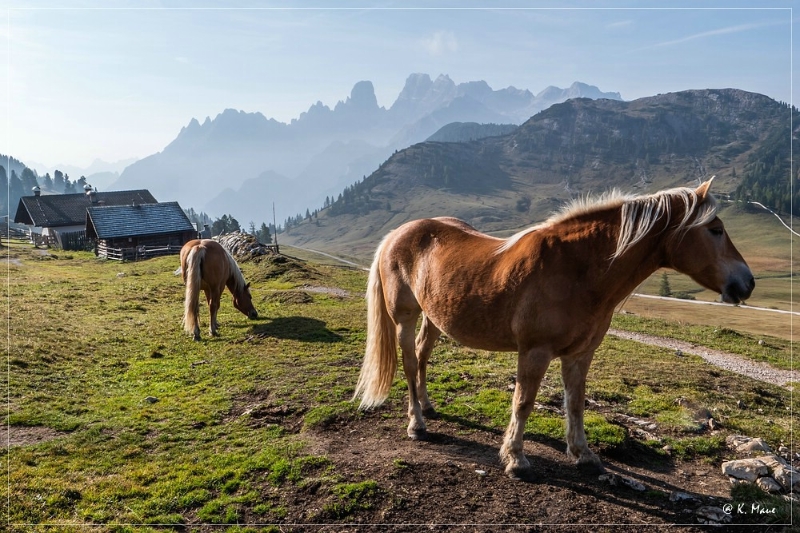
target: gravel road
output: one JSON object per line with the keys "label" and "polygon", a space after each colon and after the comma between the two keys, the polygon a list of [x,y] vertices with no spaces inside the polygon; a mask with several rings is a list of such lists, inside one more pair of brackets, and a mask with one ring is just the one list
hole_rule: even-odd
{"label": "gravel road", "polygon": [[778,369],[773,367],[768,364],[749,360],[740,356],[707,348],[678,340],[639,333],[613,329],[609,329],[608,334],[618,337],[650,345],[662,347],[674,350],[679,350],[685,353],[696,355],[702,358],[712,365],[758,380],[791,389],[790,382],[797,381],[797,376],[793,371]]}

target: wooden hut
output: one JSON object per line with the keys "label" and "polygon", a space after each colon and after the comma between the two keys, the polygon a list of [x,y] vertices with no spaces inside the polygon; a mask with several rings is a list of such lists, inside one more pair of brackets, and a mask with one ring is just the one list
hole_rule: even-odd
{"label": "wooden hut", "polygon": [[96,206],[87,208],[85,223],[87,238],[95,242],[95,252],[97,256],[117,260],[137,260],[162,255],[177,254],[185,243],[197,237],[197,231],[177,202],[167,202],[112,206]]}
{"label": "wooden hut", "polygon": [[85,249],[88,245],[85,230],[87,208],[94,206],[106,206],[140,204],[154,204],[158,202],[148,190],[138,190],[98,192],[89,188],[83,193],[41,195],[37,187],[33,195],[20,198],[13,222],[28,225],[31,239],[35,244],[45,244],[67,250]]}

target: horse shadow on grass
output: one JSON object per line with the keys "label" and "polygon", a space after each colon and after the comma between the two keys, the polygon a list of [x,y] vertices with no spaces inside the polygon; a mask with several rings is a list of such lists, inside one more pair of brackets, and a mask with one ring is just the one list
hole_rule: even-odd
{"label": "horse shadow on grass", "polygon": [[308,342],[314,342],[333,343],[342,341],[342,336],[328,329],[325,322],[317,319],[300,316],[280,317],[270,319],[264,323],[256,325],[251,328],[251,334],[260,337],[267,337]]}

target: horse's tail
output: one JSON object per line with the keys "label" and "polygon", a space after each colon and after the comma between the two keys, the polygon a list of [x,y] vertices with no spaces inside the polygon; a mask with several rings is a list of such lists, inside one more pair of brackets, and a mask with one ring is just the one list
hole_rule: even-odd
{"label": "horse's tail", "polygon": [[184,329],[187,333],[193,334],[198,323],[199,299],[199,295],[201,287],[202,273],[201,269],[203,260],[205,256],[205,248],[201,246],[196,246],[191,249],[186,258],[186,264],[182,266],[183,275],[186,286],[183,323]]}
{"label": "horse's tail", "polygon": [[367,292],[367,336],[365,356],[353,399],[361,397],[360,410],[379,406],[388,397],[397,368],[397,348],[396,327],[387,310],[379,267],[383,246],[383,242],[377,249],[369,274]]}

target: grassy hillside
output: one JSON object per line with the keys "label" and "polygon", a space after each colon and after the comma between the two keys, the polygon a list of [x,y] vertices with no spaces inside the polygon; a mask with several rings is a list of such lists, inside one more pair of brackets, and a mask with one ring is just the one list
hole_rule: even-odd
{"label": "grassy hillside", "polygon": [[[7,387],[9,404],[2,421],[12,446],[3,451],[2,483],[9,487],[8,504],[2,506],[0,520],[19,532],[47,523],[51,531],[71,531],[95,523],[110,531],[145,531],[171,529],[211,530],[212,525],[261,524],[274,532],[295,524],[414,523],[427,520],[415,510],[438,484],[420,485],[419,473],[449,468],[445,463],[425,464],[419,455],[426,447],[405,449],[404,383],[399,374],[387,406],[371,413],[358,413],[350,402],[365,343],[364,271],[289,259],[243,263],[261,318],[251,322],[234,310],[226,293],[220,313],[221,337],[208,338],[206,308],[201,308],[203,341],[193,342],[180,329],[183,294],[175,256],[125,264],[98,260],[88,253],[41,252],[18,242],[5,251],[9,276]],[[587,412],[588,437],[605,461],[620,461],[634,450],[652,472],[717,467],[727,453],[722,442],[728,432],[762,436],[774,447],[789,441],[792,408],[800,407],[787,390],[710,368],[700,359],[609,337],[599,350],[589,376],[588,397],[596,402]],[[486,449],[491,475],[484,481],[477,480],[473,467],[460,474],[458,483],[482,483],[497,495],[537,498],[565,486],[510,483],[493,465],[497,444],[469,444],[504,429],[510,404],[509,378],[516,372],[513,355],[469,350],[443,338],[435,349],[429,374],[431,395],[443,416],[439,432],[462,440],[468,450]],[[542,454],[561,445],[564,430],[561,416],[552,410],[562,404],[559,364],[554,362],[543,385],[540,402],[548,408],[535,413],[528,425],[525,444]],[[698,343],[787,366],[790,360],[790,343],[763,335],[716,333],[713,327],[684,332]],[[661,491],[621,497],[626,509],[655,508],[650,518],[658,523],[679,522],[681,511]],[[649,441],[614,420],[620,415],[646,417],[659,425],[659,441]],[[674,325],[643,322],[628,315],[616,327],[643,326],[653,334],[668,333]],[[605,491],[593,477],[576,479],[575,495]],[[502,519],[522,523],[531,519],[516,506],[502,506]],[[362,468],[379,446],[383,452],[380,476]],[[347,444],[348,457],[362,458],[355,467],[332,452],[332,442]],[[447,501],[438,520],[476,521],[468,515],[448,515],[457,505]],[[573,524],[594,515],[594,509],[564,511]],[[710,411],[724,430],[711,432],[698,417]],[[574,470],[566,460],[555,459],[554,472]],[[721,484],[704,494],[727,494],[727,482]],[[379,424],[383,441],[361,441],[375,432]]]}

